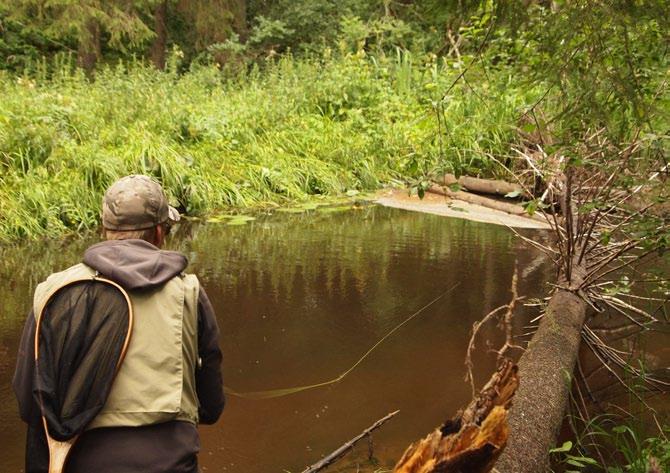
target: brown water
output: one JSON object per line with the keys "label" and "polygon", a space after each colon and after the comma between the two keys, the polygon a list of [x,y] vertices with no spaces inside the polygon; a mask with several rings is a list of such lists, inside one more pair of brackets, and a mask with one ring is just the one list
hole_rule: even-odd
{"label": "brown water", "polygon": [[[494,308],[509,301],[510,280],[516,263],[520,269],[520,293],[532,297],[544,294],[543,281],[552,279],[552,272],[538,254],[524,246],[506,228],[377,207],[342,212],[271,215],[242,226],[215,224],[184,226],[169,245],[186,253],[215,307],[222,332],[225,384],[237,391],[253,391],[313,384],[335,377],[352,365],[368,348],[409,315],[455,284],[457,288],[389,338],[340,383],[275,399],[251,400],[230,397],[221,420],[214,426],[202,427],[201,469],[245,473],[298,472],[390,412],[400,408],[400,413],[374,435],[374,454],[381,468],[392,465],[409,443],[422,436],[470,400],[469,386],[463,382],[463,358],[472,323]],[[35,285],[49,273],[77,262],[90,241],[27,244],[1,253],[0,268],[0,422],[0,472],[21,472],[24,452],[24,429],[18,418],[10,384],[20,334]],[[494,357],[482,355],[475,359],[479,383],[489,376]],[[480,350],[487,351],[483,339],[500,340],[493,325],[484,330]],[[366,445],[358,456],[368,454]]]}

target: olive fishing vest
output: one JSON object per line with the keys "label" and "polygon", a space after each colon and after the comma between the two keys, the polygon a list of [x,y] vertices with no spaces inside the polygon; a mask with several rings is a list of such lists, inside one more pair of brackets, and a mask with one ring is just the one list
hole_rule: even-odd
{"label": "olive fishing vest", "polygon": [[[148,425],[173,420],[181,420],[198,424],[198,404],[195,380],[195,371],[198,359],[197,338],[197,307],[199,284],[195,275],[177,275],[159,287],[128,291],[134,314],[133,330],[127,352],[114,381],[108,398],[103,408],[87,428]],[[96,274],[93,269],[82,263],[50,276],[36,288],[33,307],[38,324],[40,315],[50,296],[61,287],[77,280],[93,278]]]}

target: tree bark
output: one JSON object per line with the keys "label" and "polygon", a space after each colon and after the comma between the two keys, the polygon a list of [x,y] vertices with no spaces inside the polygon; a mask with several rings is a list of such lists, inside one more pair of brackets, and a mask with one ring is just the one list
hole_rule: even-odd
{"label": "tree bark", "polygon": [[515,215],[526,217],[546,223],[547,220],[536,214],[530,216],[525,209],[520,205],[509,202],[504,202],[486,197],[467,192],[459,191],[452,191],[445,187],[434,185],[427,190],[430,192],[474,204]]}
{"label": "tree bark", "polygon": [[154,27],[156,35],[151,48],[151,60],[155,67],[160,70],[164,70],[166,62],[167,32],[167,0],[165,0],[157,4],[154,14]]}
{"label": "tree bark", "polygon": [[510,437],[506,448],[495,466],[499,473],[539,473],[549,471],[549,450],[554,447],[569,399],[573,374],[581,338],[581,330],[586,318],[587,304],[576,292],[585,279],[585,264],[584,260],[580,265],[573,264],[570,282],[563,277],[559,282],[560,287],[551,298],[545,314],[540,323],[537,331],[519,362],[520,385],[509,417]]}
{"label": "tree bark", "polygon": [[88,75],[92,74],[98,61],[101,56],[100,31],[100,26],[95,18],[88,18],[80,31],[78,46],[78,65],[85,70]]}
{"label": "tree bark", "polygon": [[504,195],[515,193],[520,196],[525,197],[530,197],[521,185],[510,182],[493,179],[481,179],[477,177],[462,176],[457,179],[453,174],[446,174],[444,177],[444,184],[448,185],[457,183],[470,191],[482,194]]}
{"label": "tree bark", "polygon": [[499,180],[484,179],[467,176],[462,176],[457,179],[453,174],[446,174],[443,179],[443,184],[446,185],[458,184],[470,191],[480,193],[504,196],[511,193],[516,193],[520,196],[529,197],[528,193],[525,191],[521,185]]}
{"label": "tree bark", "polygon": [[246,0],[231,0],[231,8],[233,15],[233,29],[239,36],[242,43],[246,42],[248,36],[247,13],[246,4]]}

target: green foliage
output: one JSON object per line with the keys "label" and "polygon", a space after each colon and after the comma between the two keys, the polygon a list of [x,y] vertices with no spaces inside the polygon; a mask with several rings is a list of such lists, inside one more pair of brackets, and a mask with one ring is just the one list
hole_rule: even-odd
{"label": "green foliage", "polygon": [[17,25],[21,25],[29,34],[38,32],[49,41],[66,48],[77,43],[85,35],[88,21],[93,20],[99,25],[107,36],[106,45],[124,52],[128,46],[135,47],[153,36],[152,31],[142,19],[140,15],[143,10],[149,9],[154,2],[150,0],[112,1],[88,0],[84,1],[54,0],[47,2],[35,0],[0,0],[0,15]]}
{"label": "green foliage", "polygon": [[666,428],[657,435],[646,437],[642,426],[637,423],[624,423],[612,416],[602,415],[594,418],[588,423],[583,434],[577,437],[576,442],[566,441],[560,446],[550,450],[555,465],[565,472],[599,471],[610,473],[649,473],[652,464],[661,469],[655,471],[666,471],[670,466],[670,442],[667,438],[670,428]]}
{"label": "green foliage", "polygon": [[564,146],[571,146],[574,140],[582,137],[585,130],[604,128],[612,141],[618,143],[629,140],[636,129],[655,130],[667,130],[670,123],[660,104],[668,99],[667,76],[668,59],[667,52],[670,23],[666,2],[654,0],[635,1],[593,1],[557,2],[554,10],[537,5],[526,10],[524,21],[516,22],[514,32],[508,27],[497,30],[488,53],[492,60],[515,62],[530,84],[545,83],[546,100],[539,107],[549,111],[550,117],[546,122]]}
{"label": "green foliage", "polygon": [[[64,167],[87,176],[85,191],[96,197],[109,179],[131,170],[144,170],[174,180],[173,192],[193,214],[232,205],[254,205],[352,189],[370,189],[396,179],[407,181],[419,192],[424,192],[432,176],[445,172],[504,177],[513,145],[526,145],[520,136],[544,133],[555,138],[543,151],[584,159],[583,138],[588,131],[603,127],[615,150],[639,131],[643,150],[631,172],[621,173],[619,185],[636,187],[636,173],[646,174],[667,155],[670,99],[667,76],[668,18],[662,1],[610,2],[548,2],[439,1],[281,0],[172,0],[167,2],[167,74],[156,74],[138,63],[131,54],[144,54],[152,37],[157,0],[52,2],[0,0],[0,66],[21,74],[0,76],[0,88],[8,103],[0,111],[0,166],[6,171],[0,189],[27,189],[11,209],[40,208],[23,232],[18,216],[0,225],[10,229],[0,239],[95,225],[97,215],[89,209],[81,212],[29,198],[38,172],[61,172]],[[103,61],[92,84],[73,69],[73,51],[91,17],[100,25]],[[634,222],[637,231],[653,235],[653,243],[666,248],[670,239],[662,216]],[[125,57],[124,66],[110,67],[112,58]],[[528,211],[535,212],[540,202],[530,201]],[[101,164],[94,156],[111,157]],[[662,191],[652,199],[668,198]]]}
{"label": "green foliage", "polygon": [[[0,114],[0,240],[58,234],[97,226],[100,199],[105,188],[118,177],[132,172],[151,174],[161,181],[173,199],[188,214],[197,215],[231,207],[254,207],[301,200],[313,195],[342,193],[352,190],[370,190],[399,179],[417,179],[442,166],[434,119],[427,113],[436,88],[444,88],[456,75],[448,63],[424,62],[414,58],[376,58],[361,53],[300,60],[287,56],[265,65],[265,69],[228,78],[215,66],[193,66],[192,71],[179,75],[172,66],[167,73],[139,65],[99,68],[94,83],[64,62],[59,69],[41,68],[32,76],[17,77],[0,73],[0,95],[5,98]],[[512,123],[525,98],[521,92],[506,85],[488,84],[500,91],[500,107],[495,114],[472,95],[454,93],[443,108],[444,122],[452,132],[440,141],[449,167],[462,167],[476,160],[483,173],[494,164],[486,158],[506,153],[507,141],[513,137]]]}
{"label": "green foliage", "polygon": [[573,445],[571,441],[565,441],[562,446],[550,450],[550,453],[555,454],[562,454],[562,462],[566,464],[568,468],[575,467],[581,469],[589,466],[598,465],[598,462],[593,458],[581,455],[576,455],[569,453],[572,451]]}

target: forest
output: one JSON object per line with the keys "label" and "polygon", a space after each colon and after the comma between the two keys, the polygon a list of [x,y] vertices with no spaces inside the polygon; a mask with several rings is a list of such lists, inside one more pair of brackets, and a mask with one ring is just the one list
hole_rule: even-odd
{"label": "forest", "polygon": [[[653,333],[666,344],[669,324],[670,168],[670,3],[664,0],[80,0],[0,0],[0,253],[10,269],[21,264],[12,253],[33,255],[31,245],[52,249],[53,242],[93,236],[100,226],[100,201],[106,189],[121,176],[137,173],[155,177],[187,222],[244,224],[272,211],[301,214],[327,205],[366,207],[370,196],[391,188],[421,199],[437,195],[455,199],[479,186],[501,181],[513,186],[498,195],[495,208],[513,203],[522,215],[544,221],[552,236],[537,239],[519,230],[515,236],[545,255],[554,270],[538,303],[545,313],[524,356],[511,335],[511,314],[526,300],[517,293],[517,268],[501,294],[503,304],[477,323],[497,320],[506,333],[503,347],[497,351],[498,369],[478,395],[473,383],[473,403],[440,431],[444,442],[454,425],[487,424],[500,406],[532,405],[523,420],[510,411],[509,440],[464,470],[434,452],[436,469],[426,469],[416,443],[401,457],[394,471],[590,471],[656,473],[670,469],[668,389],[667,347],[652,354],[661,362],[647,366],[643,349],[631,341],[640,333]],[[598,399],[581,368],[586,355],[623,388],[628,404],[619,408]],[[541,411],[532,391],[542,392],[548,383],[559,387],[545,395],[554,411]],[[595,314],[608,313],[623,318],[604,328],[589,328]],[[466,359],[468,365],[480,325],[475,323]],[[356,265],[357,283],[374,277]],[[505,361],[508,356],[518,361],[519,378]],[[313,287],[318,276],[306,271]],[[389,471],[376,464],[367,471]],[[445,412],[435,425],[455,413]],[[362,430],[352,425],[351,437]]]}

